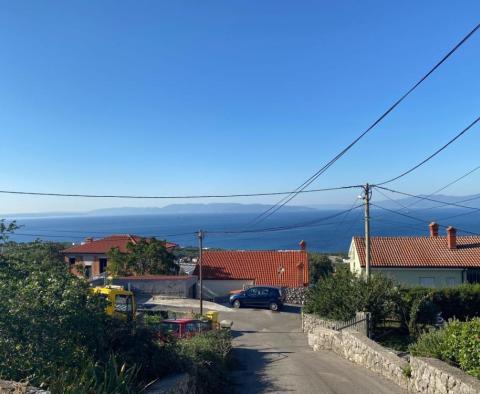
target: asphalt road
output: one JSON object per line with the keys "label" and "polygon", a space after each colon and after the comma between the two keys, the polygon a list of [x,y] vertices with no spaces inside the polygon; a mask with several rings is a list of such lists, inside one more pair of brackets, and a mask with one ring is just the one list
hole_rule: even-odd
{"label": "asphalt road", "polygon": [[221,313],[221,317],[234,321],[232,333],[234,338],[233,343],[234,347],[233,354],[238,365],[232,375],[235,393],[297,392],[302,393],[340,393],[344,394],[357,393],[361,394],[406,393],[404,390],[380,376],[348,361],[328,351],[315,352],[308,346],[306,335],[300,331],[300,317],[298,308],[286,306],[283,312],[272,312],[268,310],[241,309],[231,313]]}

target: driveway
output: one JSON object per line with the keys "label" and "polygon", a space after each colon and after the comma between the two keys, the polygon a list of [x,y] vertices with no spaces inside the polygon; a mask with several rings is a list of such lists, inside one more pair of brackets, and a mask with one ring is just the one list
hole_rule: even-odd
{"label": "driveway", "polygon": [[298,308],[286,306],[283,312],[272,312],[268,310],[241,309],[229,314],[221,313],[221,318],[233,320],[233,353],[238,364],[232,375],[235,392],[240,393],[289,392],[310,393],[379,393],[407,393],[405,391],[389,381],[378,375],[339,357],[333,353],[326,351],[315,352],[308,346],[306,335],[300,331],[301,320]]}

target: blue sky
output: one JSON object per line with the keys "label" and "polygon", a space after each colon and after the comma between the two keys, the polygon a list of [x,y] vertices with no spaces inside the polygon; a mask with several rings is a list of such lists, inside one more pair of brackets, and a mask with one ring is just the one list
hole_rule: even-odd
{"label": "blue sky", "polygon": [[[205,2],[113,1],[2,1],[0,20],[0,118],[2,167],[0,189],[82,193],[188,194],[272,191],[294,189],[353,139],[479,22],[480,2],[414,1],[393,2],[377,1],[274,1],[209,1]],[[476,34],[396,111],[312,186],[319,187],[382,181],[410,167],[445,142],[479,115],[480,101],[480,33]],[[428,193],[480,164],[478,159],[480,126],[436,159],[391,186],[407,192]],[[18,197],[1,195],[0,212],[80,210],[111,206],[164,205],[172,201],[151,202]],[[342,193],[324,193],[299,197],[294,204],[351,203],[358,192],[351,191]],[[447,190],[451,195],[478,193],[479,173]],[[275,198],[248,199],[248,202],[275,203]]]}

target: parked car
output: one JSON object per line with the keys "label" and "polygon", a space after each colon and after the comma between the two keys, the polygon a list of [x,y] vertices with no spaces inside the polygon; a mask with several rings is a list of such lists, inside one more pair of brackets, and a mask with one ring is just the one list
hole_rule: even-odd
{"label": "parked car", "polygon": [[256,286],[231,295],[229,299],[230,305],[236,308],[245,307],[265,307],[275,311],[279,310],[284,305],[284,297],[280,288],[268,286]]}
{"label": "parked car", "polygon": [[161,337],[165,338],[169,336],[173,336],[179,339],[189,338],[200,333],[212,330],[212,322],[209,320],[202,320],[187,318],[182,318],[180,319],[171,319],[165,320],[161,323],[160,328]]}

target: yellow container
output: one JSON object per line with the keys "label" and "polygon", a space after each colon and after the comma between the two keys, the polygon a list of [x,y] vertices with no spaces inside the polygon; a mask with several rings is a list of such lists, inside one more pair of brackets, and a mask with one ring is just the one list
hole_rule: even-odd
{"label": "yellow container", "polygon": [[212,321],[213,325],[214,324],[218,323],[219,312],[217,311],[209,311],[205,314],[208,319]]}

